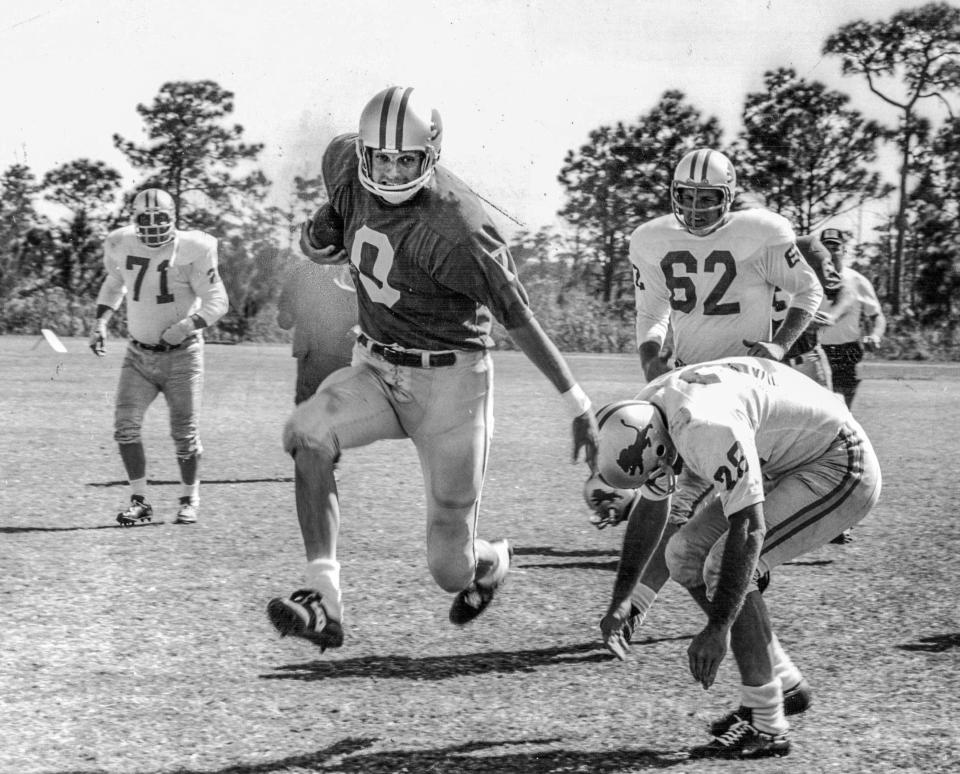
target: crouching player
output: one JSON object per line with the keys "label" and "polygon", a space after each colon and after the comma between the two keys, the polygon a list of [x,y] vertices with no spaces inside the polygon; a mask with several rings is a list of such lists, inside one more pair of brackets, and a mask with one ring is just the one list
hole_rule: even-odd
{"label": "crouching player", "polygon": [[783,677],[777,672],[790,662],[776,640],[758,581],[776,567],[824,545],[843,530],[861,521],[878,501],[881,485],[880,466],[867,436],[839,397],[786,365],[767,359],[735,357],[684,367],[651,381],[634,399],[611,404],[598,411],[600,434],[598,463],[601,479],[614,488],[641,490],[630,511],[612,600],[600,625],[606,646],[615,652],[627,651],[632,590],[664,531],[680,470],[689,487],[702,481],[702,492],[684,493],[696,499],[712,490],[718,493],[669,539],[665,555],[671,578],[685,587],[707,615],[707,623],[688,648],[689,669],[706,690],[712,685],[729,643],[740,671],[740,708],[712,724],[713,741],[691,749],[691,757],[751,758],[787,755],[790,745],[783,703]]}

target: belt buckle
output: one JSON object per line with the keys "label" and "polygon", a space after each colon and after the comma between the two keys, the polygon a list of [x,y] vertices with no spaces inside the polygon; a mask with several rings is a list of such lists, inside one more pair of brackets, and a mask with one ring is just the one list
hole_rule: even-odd
{"label": "belt buckle", "polygon": [[382,357],[386,361],[394,365],[402,365],[403,362],[404,350],[393,344],[383,345]]}

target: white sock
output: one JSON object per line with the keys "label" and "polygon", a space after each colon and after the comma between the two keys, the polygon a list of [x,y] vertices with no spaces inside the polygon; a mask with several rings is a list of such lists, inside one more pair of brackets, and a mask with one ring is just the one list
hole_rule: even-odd
{"label": "white sock", "polygon": [[656,599],[658,592],[642,583],[638,583],[631,594],[631,601],[633,606],[639,614],[639,618],[638,625],[643,623],[647,613]]}
{"label": "white sock", "polygon": [[147,477],[129,481],[130,491],[131,497],[138,496],[146,499],[147,489]]}
{"label": "white sock", "polygon": [[768,646],[768,653],[773,669],[774,675],[779,681],[783,691],[793,688],[803,679],[802,674],[781,646],[775,634],[772,634],[771,640]]}
{"label": "white sock", "polygon": [[760,686],[751,686],[741,685],[741,704],[752,709],[752,725],[760,731],[767,734],[783,734],[790,728],[783,713],[782,700],[782,692],[779,680],[775,679],[768,683]]}
{"label": "white sock", "polygon": [[323,597],[323,606],[329,617],[343,623],[343,613],[342,598],[340,586],[340,563],[334,559],[317,559],[306,563],[305,582],[306,587],[319,591]]}
{"label": "white sock", "polygon": [[195,506],[199,506],[199,489],[200,483],[199,478],[191,484],[181,482],[181,489],[180,498],[189,497],[191,503]]}

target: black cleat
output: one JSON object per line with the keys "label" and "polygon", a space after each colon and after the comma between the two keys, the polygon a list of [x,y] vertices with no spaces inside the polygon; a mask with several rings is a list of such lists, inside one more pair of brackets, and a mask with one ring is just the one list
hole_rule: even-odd
{"label": "black cleat", "polygon": [[846,545],[853,542],[852,529],[847,529],[831,540],[830,541],[831,544]]}
{"label": "black cleat", "polygon": [[781,757],[790,753],[790,743],[787,733],[773,735],[762,732],[746,721],[740,721],[734,725],[724,734],[716,737],[708,744],[690,748],[690,758],[754,759],[769,757]]}
{"label": "black cleat", "polygon": [[510,568],[513,552],[507,540],[490,541],[498,554],[499,560],[496,570],[490,579],[484,578],[474,581],[465,589],[457,594],[451,606],[449,613],[449,619],[454,625],[462,626],[474,620],[487,608],[493,599],[496,591],[503,583]]}
{"label": "black cleat", "polygon": [[117,515],[116,520],[121,526],[130,526],[140,522],[151,522],[153,509],[151,505],[146,502],[143,496],[135,495],[131,497],[130,504],[127,509],[121,512]]}
{"label": "black cleat", "polygon": [[[811,706],[813,698],[812,693],[806,680],[801,678],[800,682],[783,693],[783,711],[786,716],[796,715],[804,712]],[[709,730],[712,736],[719,737],[726,733],[735,725],[741,722],[752,723],[752,709],[741,705],[734,711],[711,723]]]}
{"label": "black cleat", "polygon": [[292,636],[299,637],[319,646],[322,653],[328,648],[340,648],[343,643],[343,630],[340,622],[328,617],[322,603],[322,596],[319,592],[309,589],[300,589],[287,598],[274,598],[268,603],[267,612],[269,619],[281,637]]}

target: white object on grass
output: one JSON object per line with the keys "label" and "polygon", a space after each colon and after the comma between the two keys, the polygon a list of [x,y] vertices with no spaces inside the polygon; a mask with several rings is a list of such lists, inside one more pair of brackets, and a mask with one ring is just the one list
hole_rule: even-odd
{"label": "white object on grass", "polygon": [[53,331],[49,329],[43,328],[41,332],[45,340],[54,351],[60,353],[67,353],[67,349],[65,346]]}

